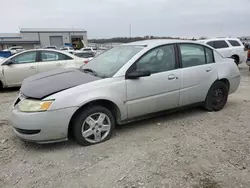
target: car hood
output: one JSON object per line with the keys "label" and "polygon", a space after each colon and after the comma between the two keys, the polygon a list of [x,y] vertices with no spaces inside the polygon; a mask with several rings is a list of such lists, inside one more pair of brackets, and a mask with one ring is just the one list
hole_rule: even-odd
{"label": "car hood", "polygon": [[89,74],[84,73],[81,71],[77,69],[58,69],[56,70],[55,70],[35,75],[26,79],[25,79],[21,87],[20,92],[24,95],[29,98],[40,99],[42,99],[48,96],[67,89],[80,85],[101,79],[101,78],[96,77]]}

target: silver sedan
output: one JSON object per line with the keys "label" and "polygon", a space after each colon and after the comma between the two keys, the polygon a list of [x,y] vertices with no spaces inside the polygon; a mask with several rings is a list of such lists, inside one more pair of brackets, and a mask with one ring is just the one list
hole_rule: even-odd
{"label": "silver sedan", "polygon": [[199,105],[210,111],[219,111],[225,106],[229,94],[233,93],[238,89],[240,82],[240,73],[233,60],[224,58],[215,50],[206,45],[190,41],[166,40],[149,40],[125,44],[111,49],[98,56],[87,64],[78,69],[60,69],[36,75],[25,80],[20,90],[20,94],[14,103],[10,121],[17,136],[24,140],[40,143],[58,142],[66,140],[71,131],[77,142],[82,145],[96,144],[108,140],[111,136],[116,124],[122,124],[151,116],[166,111],[195,105]]}

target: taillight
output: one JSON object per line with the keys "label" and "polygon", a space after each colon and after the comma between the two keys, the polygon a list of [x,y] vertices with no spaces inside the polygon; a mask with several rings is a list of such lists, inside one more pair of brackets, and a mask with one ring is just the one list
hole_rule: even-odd
{"label": "taillight", "polygon": [[248,50],[248,57],[250,60],[250,50]]}
{"label": "taillight", "polygon": [[86,64],[90,61],[86,60],[85,59],[84,64]]}

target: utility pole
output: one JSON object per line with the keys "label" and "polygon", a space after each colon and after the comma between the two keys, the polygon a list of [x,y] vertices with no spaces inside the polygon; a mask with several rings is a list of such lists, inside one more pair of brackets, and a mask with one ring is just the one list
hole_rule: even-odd
{"label": "utility pole", "polygon": [[129,36],[131,39],[132,28],[130,23],[129,28]]}

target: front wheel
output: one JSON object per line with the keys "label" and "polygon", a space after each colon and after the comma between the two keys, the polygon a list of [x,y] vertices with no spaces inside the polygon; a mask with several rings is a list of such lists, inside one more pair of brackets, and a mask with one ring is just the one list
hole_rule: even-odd
{"label": "front wheel", "polygon": [[224,82],[220,81],[216,81],[211,87],[208,92],[205,103],[205,109],[209,110],[210,111],[218,111],[222,109],[224,109],[223,108],[227,102],[228,96],[228,92],[229,88],[228,87]]}
{"label": "front wheel", "polygon": [[110,139],[111,136],[115,125],[115,121],[114,117],[110,111],[108,109],[101,106],[92,106],[85,109],[77,115],[77,116],[74,121],[74,129],[73,127],[74,136],[76,140],[80,145],[87,146],[100,143]]}

